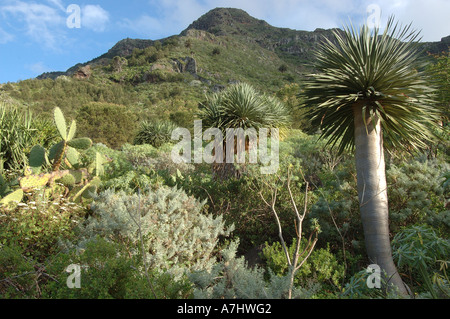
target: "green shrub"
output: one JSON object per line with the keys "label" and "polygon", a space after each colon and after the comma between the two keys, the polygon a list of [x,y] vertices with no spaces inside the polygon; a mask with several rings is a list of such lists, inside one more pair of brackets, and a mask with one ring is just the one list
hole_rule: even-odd
{"label": "green shrub", "polygon": [[194,116],[193,112],[185,111],[177,111],[169,115],[171,121],[178,127],[183,128],[191,129],[193,126],[194,120]]}
{"label": "green shrub", "polygon": [[393,256],[399,268],[407,270],[407,272],[416,275],[414,279],[420,281],[427,292],[434,298],[450,298],[450,284],[446,272],[447,265],[449,261],[450,251],[450,240],[439,237],[435,231],[430,226],[422,225],[413,225],[402,229],[394,238],[392,242],[393,250]]}
{"label": "green shrub", "polygon": [[24,258],[23,251],[20,247],[12,245],[0,245],[0,299],[31,298],[36,294],[36,290],[37,273],[34,267],[34,261],[29,258]]}
{"label": "green shrub", "polygon": [[160,187],[159,189],[141,194],[128,195],[122,191],[116,193],[112,190],[108,190],[100,194],[91,207],[93,214],[80,230],[80,238],[85,238],[79,243],[82,245],[98,235],[102,237],[127,242],[132,245],[145,244],[146,260],[150,268],[163,272],[167,271],[178,279],[182,276],[185,270],[210,268],[215,260],[214,254],[221,236],[229,236],[233,228],[226,228],[222,217],[215,218],[203,214],[203,204],[192,197],[187,196],[185,192],[176,188]]}
{"label": "green shrub", "polygon": [[388,193],[390,212],[391,230],[395,232],[403,227],[419,223],[426,223],[443,231],[448,232],[450,229],[450,211],[445,207],[446,201],[444,190],[445,175],[450,169],[450,165],[446,163],[442,163],[436,160],[431,161],[411,160],[398,165],[392,164],[387,171]]}
{"label": "green shrub", "polygon": [[[344,274],[344,266],[340,264],[334,255],[330,251],[329,247],[326,249],[321,248],[313,251],[311,255],[298,271],[296,274],[294,281],[295,284],[305,286],[306,283],[313,281],[320,284],[324,284],[330,287],[339,288]],[[268,268],[275,274],[279,276],[286,276],[288,273],[288,266],[285,254],[280,243],[278,241],[270,245],[267,242],[263,249],[262,254]],[[296,240],[294,239],[292,243],[288,248],[288,252],[292,258],[296,245]],[[300,251],[302,252],[307,241],[304,238]]]}
{"label": "green shrub", "polygon": [[[357,272],[353,274],[353,275],[346,284],[342,292],[337,296],[344,299],[396,299],[401,298],[398,294],[397,295],[394,288],[385,293],[385,289],[371,288],[367,284],[370,274],[366,269]],[[381,287],[386,286],[386,283],[381,276]]]}
{"label": "green shrub", "polygon": [[[43,298],[60,299],[162,299],[190,298],[191,289],[186,280],[176,282],[170,274],[160,274],[154,271],[149,271],[149,278],[142,270],[142,262],[139,256],[130,256],[126,246],[98,238],[89,242],[84,250],[77,253],[73,251],[52,256],[46,264],[46,271],[52,276],[53,280],[47,282],[44,288]],[[79,265],[81,269],[80,280],[80,288],[69,288],[66,284],[69,274],[65,269],[70,265]]]}
{"label": "green shrub", "polygon": [[116,149],[128,142],[132,142],[136,132],[136,127],[137,117],[126,106],[107,103],[90,103],[85,105],[78,110],[76,118],[79,135],[88,136],[96,143],[102,143],[114,149]]}
{"label": "green shrub", "polygon": [[96,154],[99,153],[107,158],[108,162],[103,165],[103,169],[104,173],[102,176],[102,181],[106,181],[113,178],[120,176],[125,173],[133,170],[133,165],[129,160],[125,152],[120,150],[116,150],[112,149],[101,143],[98,143],[93,145],[90,149],[83,153],[81,160],[83,164],[87,166],[95,161]]}
{"label": "green shrub", "polygon": [[14,209],[6,213],[0,212],[0,244],[7,245],[15,245],[21,248],[26,256],[32,256],[38,260],[43,260],[49,255],[57,252],[58,248],[57,244],[60,239],[66,240],[70,240],[74,238],[73,230],[82,219],[85,213],[85,209],[77,204],[68,201],[63,195],[65,191],[65,187],[57,185],[51,191],[44,189],[30,193],[26,197],[26,201],[20,204]]}
{"label": "green shrub", "polygon": [[19,170],[27,165],[27,156],[32,146],[34,131],[32,125],[32,114],[30,110],[11,105],[4,105],[3,102],[0,106],[0,170],[5,169]]}

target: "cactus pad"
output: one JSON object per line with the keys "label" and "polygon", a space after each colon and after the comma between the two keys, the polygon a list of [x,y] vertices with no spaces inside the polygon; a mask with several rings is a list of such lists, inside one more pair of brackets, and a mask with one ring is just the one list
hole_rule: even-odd
{"label": "cactus pad", "polygon": [[77,127],[76,124],[76,122],[77,121],[73,120],[70,127],[69,132],[67,136],[67,141],[69,141],[73,139],[75,135]]}
{"label": "cactus pad", "polygon": [[38,145],[35,145],[31,150],[29,157],[29,164],[33,172],[33,173],[38,174],[40,171],[42,165],[44,164],[45,160],[45,150],[42,146]]}
{"label": "cactus pad", "polygon": [[69,174],[65,175],[61,178],[55,181],[58,183],[60,183],[67,187],[72,188],[75,186],[76,182],[76,178],[72,174]]}
{"label": "cactus pad", "polygon": [[69,146],[75,149],[81,150],[85,150],[91,147],[93,143],[91,139],[87,138],[79,138],[68,141],[67,143]]}
{"label": "cactus pad", "polygon": [[65,141],[61,141],[50,148],[48,157],[50,160],[54,160],[59,157],[64,150],[65,146]]}
{"label": "cactus pad", "polygon": [[32,190],[32,189],[44,187],[49,181],[51,177],[50,174],[43,174],[39,175],[32,175],[26,176],[20,179],[20,187],[25,191]]}
{"label": "cactus pad", "polygon": [[56,107],[54,111],[54,117],[55,123],[60,134],[64,141],[65,140],[67,139],[67,128],[65,119],[63,114],[60,108],[58,107]]}
{"label": "cactus pad", "polygon": [[69,162],[72,166],[79,164],[79,161],[80,155],[78,151],[71,147],[68,147],[67,151],[66,152],[66,157]]}
{"label": "cactus pad", "polygon": [[18,203],[22,201],[24,193],[22,189],[19,189],[6,196],[0,200],[0,207],[4,207],[12,209],[16,207]]}

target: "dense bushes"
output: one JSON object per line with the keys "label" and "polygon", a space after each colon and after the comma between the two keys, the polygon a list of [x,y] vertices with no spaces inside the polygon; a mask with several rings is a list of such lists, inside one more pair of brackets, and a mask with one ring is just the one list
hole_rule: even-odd
{"label": "dense bushes", "polygon": [[103,103],[90,103],[80,108],[76,117],[80,134],[84,136],[90,136],[93,141],[98,143],[102,143],[112,148],[117,148],[128,142],[132,142],[136,131],[137,116],[124,106],[115,104]]}
{"label": "dense bushes", "polygon": [[[202,299],[276,299],[287,298],[289,287],[289,280],[288,276],[278,276],[272,273],[268,274],[269,279],[266,278],[264,269],[258,267],[252,268],[248,267],[243,257],[236,257],[237,243],[233,242],[226,250],[222,251],[222,260],[214,266],[211,271],[202,271],[192,273],[189,278],[194,284],[194,297]],[[307,288],[296,286],[291,295],[295,298],[311,298],[317,291],[317,287],[313,285]]]}
{"label": "dense bushes", "polygon": [[411,275],[413,273],[415,277],[410,277],[409,280],[415,279],[420,281],[424,287],[419,287],[422,293],[430,294],[434,298],[450,298],[450,285],[446,271],[447,259],[450,254],[450,241],[440,237],[431,227],[418,224],[406,227],[394,237],[393,244],[394,252],[394,256],[399,267]]}
{"label": "dense bushes", "polygon": [[[22,203],[6,213],[0,209],[0,295],[4,298],[186,298],[195,297],[218,298],[285,298],[289,289],[289,279],[286,258],[279,243],[278,230],[269,208],[262,202],[259,192],[269,199],[273,189],[278,189],[276,206],[285,238],[296,238],[289,195],[285,185],[287,171],[291,172],[291,188],[296,203],[304,203],[306,186],[303,176],[308,183],[308,216],[303,227],[306,234],[316,222],[320,225],[319,241],[308,260],[296,273],[293,296],[300,298],[382,298],[383,293],[366,287],[366,268],[370,263],[365,256],[352,158],[346,153],[339,155],[326,149],[324,143],[299,131],[290,131],[289,137],[280,143],[280,166],[276,175],[261,175],[258,165],[241,165],[242,176],[221,181],[214,179],[211,166],[207,164],[176,164],[171,159],[171,143],[158,146],[123,144],[115,149],[99,143],[80,153],[80,167],[88,167],[100,154],[109,159],[103,165],[101,179],[95,199],[72,203],[67,196],[67,188],[62,185],[45,186],[24,195]],[[445,265],[448,254],[448,165],[442,159],[426,160],[422,158],[403,157],[401,161],[393,158],[388,163],[389,202],[394,255],[405,280],[419,297],[427,298],[447,296],[449,288]],[[81,289],[69,289],[65,283],[69,274],[64,270],[71,264],[81,265]],[[248,250],[260,247],[259,264],[249,268],[246,258]],[[2,180],[12,189],[19,187],[13,177]],[[54,133],[50,129],[37,139],[44,141]],[[295,245],[295,239],[287,242],[291,254]],[[42,127],[50,126],[43,121]]]}
{"label": "dense bushes", "polygon": [[445,190],[444,186],[445,178],[445,174],[449,172],[450,167],[447,163],[436,160],[431,161],[423,160],[416,160],[391,166],[387,172],[387,177],[389,185],[388,193],[390,204],[391,229],[396,232],[401,228],[413,224],[422,223],[426,223],[446,233],[450,230],[450,212],[445,206]]}
{"label": "dense bushes", "polygon": [[[184,280],[175,281],[171,275],[166,273],[161,274],[151,269],[146,273],[142,271],[142,260],[141,256],[130,257],[126,246],[100,238],[98,238],[89,242],[81,253],[74,250],[54,256],[48,262],[46,270],[54,279],[47,282],[42,294],[42,298],[49,298],[104,299],[164,299],[189,298],[192,292],[189,284]],[[70,265],[79,265],[81,269],[79,289],[69,289],[66,284],[68,274],[65,269]]]}
{"label": "dense bushes", "polygon": [[[337,260],[335,256],[331,253],[329,248],[325,249],[320,247],[320,249],[314,250],[306,262],[297,273],[294,281],[297,285],[304,286],[311,285],[312,283],[326,285],[328,289],[333,288],[336,292],[340,289],[344,275],[344,265]],[[283,276],[287,275],[288,267],[282,246],[278,241],[269,246],[268,242],[263,249],[262,254],[268,268],[275,274],[279,276]],[[296,244],[296,240],[294,239],[288,249],[289,254],[292,258]],[[306,245],[306,239],[301,248],[302,252]]]}
{"label": "dense bushes", "polygon": [[28,109],[21,110],[17,107],[0,104],[0,168],[4,167],[11,169],[22,168],[26,162],[26,149],[30,147],[32,138],[31,113]]}

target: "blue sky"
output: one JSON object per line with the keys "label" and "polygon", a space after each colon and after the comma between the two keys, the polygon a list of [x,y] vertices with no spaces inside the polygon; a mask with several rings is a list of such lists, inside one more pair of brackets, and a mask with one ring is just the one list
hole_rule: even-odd
{"label": "blue sky", "polygon": [[439,41],[442,37],[450,35],[450,0],[262,0],[75,0],[0,0],[0,83],[13,82],[35,77],[43,72],[54,71],[64,71],[77,63],[86,62],[108,51],[115,43],[125,38],[159,39],[179,33],[203,14],[216,7],[230,7],[243,9],[256,18],[265,20],[273,26],[312,31],[317,28],[325,28],[340,27],[351,19],[354,24],[362,24],[375,13],[374,8],[381,9],[381,27],[390,15],[394,14],[399,21],[405,24],[412,22],[415,29],[422,30],[423,41]]}

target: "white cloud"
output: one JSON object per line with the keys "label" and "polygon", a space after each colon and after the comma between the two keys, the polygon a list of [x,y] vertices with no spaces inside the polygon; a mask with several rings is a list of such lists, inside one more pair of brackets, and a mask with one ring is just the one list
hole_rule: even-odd
{"label": "white cloud", "polygon": [[60,9],[60,10],[65,11],[66,9],[63,4],[61,0],[48,0],[46,1],[50,3],[51,4],[52,4]]}
{"label": "white cloud", "polygon": [[11,34],[5,31],[1,28],[0,29],[0,44],[5,44],[13,40],[14,38],[15,37]]}
{"label": "white cloud", "polygon": [[353,24],[358,25],[366,22],[367,16],[366,8],[371,4],[378,4],[382,10],[381,26],[385,25],[389,16],[394,14],[398,21],[406,25],[413,21],[413,28],[422,29],[423,41],[439,41],[441,37],[450,35],[450,23],[448,23],[448,15],[450,11],[450,0],[444,0],[314,0],[190,0],[147,0],[151,7],[157,12],[158,18],[148,15],[132,21],[136,24],[145,20],[154,26],[161,25],[160,30],[167,35],[177,34],[192,22],[211,9],[218,7],[229,7],[243,9],[256,18],[265,20],[270,24],[277,27],[285,27],[298,30],[306,30],[311,31],[317,28],[328,28],[341,27],[351,20]]}
{"label": "white cloud", "polygon": [[148,38],[152,38],[156,34],[161,34],[164,30],[163,23],[162,25],[161,21],[148,15],[145,14],[135,19],[130,19],[126,18],[122,19],[119,23],[119,27],[129,29],[131,30],[140,36]]}
{"label": "white cloud", "polygon": [[446,0],[429,0],[425,1],[417,0],[383,0],[378,2],[382,9],[383,13],[383,17],[382,21],[386,21],[389,15],[395,15],[396,19],[404,24],[412,23],[413,28],[420,30],[423,37],[423,41],[438,41],[443,37],[450,35],[450,25],[449,21],[450,7],[450,1]]}
{"label": "white cloud", "polygon": [[82,7],[81,26],[97,32],[101,32],[105,31],[108,25],[110,19],[109,17],[109,13],[105,10],[99,5],[86,5]]}
{"label": "white cloud", "polygon": [[[21,34],[25,34],[33,41],[38,43],[48,49],[58,52],[64,51],[64,47],[71,41],[68,37],[69,31],[66,22],[69,17],[62,0],[52,0],[40,1],[43,3],[27,2],[19,0],[4,0],[0,5],[0,15],[3,17],[2,22],[10,26],[7,32],[0,28],[0,43],[3,44],[10,41],[14,38],[12,34],[8,33],[13,31],[17,38]],[[105,30],[109,22],[109,13],[98,5],[84,5],[81,11],[81,23],[84,28],[97,32],[101,32]]]}
{"label": "white cloud", "polygon": [[51,70],[50,68],[46,66],[43,62],[38,62],[30,65],[26,65],[26,68],[33,72],[35,75],[39,75],[45,72],[50,72]]}
{"label": "white cloud", "polygon": [[154,39],[161,38],[180,33],[184,29],[191,23],[209,10],[209,8],[203,4],[201,4],[196,0],[148,0],[149,7],[143,7],[144,13],[135,18],[124,18],[118,23],[119,27],[129,29],[136,33],[139,36]]}
{"label": "white cloud", "polygon": [[59,27],[64,24],[65,20],[64,17],[59,14],[57,10],[46,5],[31,3],[27,3],[20,1],[14,1],[7,5],[0,7],[0,12],[5,16],[11,15],[15,20],[15,25],[17,29],[17,22],[23,23],[23,29],[27,35],[31,37],[34,41],[42,43],[47,47],[56,49],[57,39],[62,36]]}

